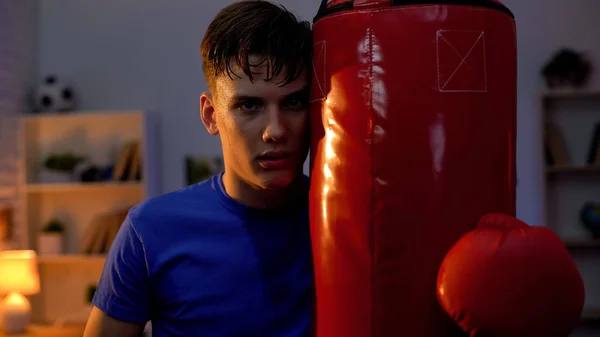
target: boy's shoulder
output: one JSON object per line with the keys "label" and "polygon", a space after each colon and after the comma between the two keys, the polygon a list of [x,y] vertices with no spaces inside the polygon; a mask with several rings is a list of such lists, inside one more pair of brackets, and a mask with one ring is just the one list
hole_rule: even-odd
{"label": "boy's shoulder", "polygon": [[153,197],[147,199],[131,208],[129,212],[129,216],[134,223],[145,222],[154,222],[169,219],[170,222],[180,217],[184,217],[193,211],[196,215],[199,210],[213,208],[218,205],[218,192],[217,188],[214,184],[218,176],[214,176],[203,181],[177,190]]}

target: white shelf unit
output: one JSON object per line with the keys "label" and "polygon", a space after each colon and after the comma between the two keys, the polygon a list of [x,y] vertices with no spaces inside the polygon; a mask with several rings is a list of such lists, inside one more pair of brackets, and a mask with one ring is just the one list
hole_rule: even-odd
{"label": "white shelf unit", "polygon": [[[86,229],[97,216],[132,206],[159,193],[159,165],[157,127],[150,115],[143,111],[83,111],[58,114],[25,115],[21,118],[20,147],[20,167],[23,173],[18,184],[19,211],[16,231],[19,249],[37,249],[37,234],[48,221],[55,218],[65,223],[64,254],[53,256],[39,256],[42,293],[32,298],[34,321],[49,322],[85,309],[87,305],[85,299],[87,288],[97,283],[104,261],[103,254],[89,255],[81,253],[81,242]],[[141,180],[88,182],[72,181],[64,183],[49,183],[40,181],[40,170],[46,157],[50,154],[59,154],[68,152],[86,157],[89,162],[100,167],[113,166],[121,152],[124,145],[131,141],[139,141],[142,158]]]}
{"label": "white shelf unit", "polygon": [[557,127],[566,146],[569,162],[559,166],[545,166],[544,193],[546,225],[562,238],[573,257],[584,279],[586,294],[584,311],[581,322],[600,321],[600,240],[594,239],[581,222],[579,212],[582,206],[587,202],[600,202],[600,165],[591,165],[586,162],[596,123],[600,123],[600,91],[586,91],[566,90],[543,92],[540,97],[542,131],[547,123],[551,123]]}

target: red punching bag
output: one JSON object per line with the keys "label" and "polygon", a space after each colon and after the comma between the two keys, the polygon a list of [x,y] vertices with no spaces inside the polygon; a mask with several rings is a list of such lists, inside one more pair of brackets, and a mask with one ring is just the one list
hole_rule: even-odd
{"label": "red punching bag", "polygon": [[314,62],[312,87],[311,192],[311,229],[313,240],[317,300],[315,329],[317,337],[457,337],[463,333],[441,307],[436,298],[436,278],[444,256],[462,235],[473,229],[484,214],[494,212],[515,215],[516,38],[514,17],[507,8],[495,0],[371,0],[337,1],[322,4],[314,23]]}

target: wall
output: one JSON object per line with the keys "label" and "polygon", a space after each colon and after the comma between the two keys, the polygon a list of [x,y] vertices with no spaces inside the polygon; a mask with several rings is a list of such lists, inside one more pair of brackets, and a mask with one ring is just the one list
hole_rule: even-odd
{"label": "wall", "polygon": [[36,0],[9,0],[0,2],[0,116],[16,116],[21,110],[27,108],[27,93],[26,88],[32,84],[36,70],[36,47],[37,43],[36,34],[38,8]]}
{"label": "wall", "polygon": [[[600,63],[600,27],[596,18],[600,13],[600,2],[596,0],[571,0],[567,1],[555,0],[504,0],[503,2],[514,12],[517,22],[519,71],[518,76],[518,135],[517,168],[519,182],[517,200],[518,216],[531,224],[544,225],[543,192],[543,166],[542,147],[540,135],[540,115],[538,93],[544,88],[539,73],[540,69],[555,50],[562,47],[569,47],[586,52],[595,63]],[[592,78],[589,88],[600,89],[600,75]]]}
{"label": "wall", "polygon": [[[198,47],[208,22],[224,4],[216,1],[181,0],[175,1],[142,0],[132,1],[53,0],[40,2],[39,43],[39,68],[41,74],[56,73],[75,81],[80,91],[83,109],[150,109],[160,117],[162,138],[161,147],[163,179],[163,191],[171,191],[184,185],[183,156],[188,153],[215,154],[219,151],[219,140],[208,135],[202,127],[198,114],[198,96],[206,88],[202,77]],[[541,148],[538,122],[537,93],[541,88],[539,69],[554,50],[564,45],[586,50],[596,59],[600,59],[600,29],[594,26],[594,20],[600,12],[600,2],[596,0],[504,0],[516,16],[518,24],[519,60],[518,147],[517,159],[519,183],[518,192],[518,217],[533,224],[543,224]],[[281,2],[304,19],[311,19],[316,11],[319,1],[282,0]]]}

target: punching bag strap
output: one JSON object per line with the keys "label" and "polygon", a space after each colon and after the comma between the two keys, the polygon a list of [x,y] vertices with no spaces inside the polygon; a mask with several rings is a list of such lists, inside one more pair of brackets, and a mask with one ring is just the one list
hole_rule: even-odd
{"label": "punching bag strap", "polygon": [[391,0],[354,0],[354,7],[357,8],[367,8],[383,6],[387,6],[391,5]]}
{"label": "punching bag strap", "polygon": [[320,7],[316,15],[313,20],[313,23],[317,21],[321,18],[327,15],[348,10],[351,10],[355,8],[370,8],[382,6],[388,6],[393,4],[395,0],[322,0]]}
{"label": "punching bag strap", "polygon": [[352,0],[322,0],[319,10],[319,12],[327,11],[331,8],[341,8],[343,7],[345,9],[352,8]]}
{"label": "punching bag strap", "polygon": [[382,6],[386,5],[390,5],[393,0],[322,0],[320,9],[325,9],[345,5],[345,6],[362,7]]}
{"label": "punching bag strap", "polygon": [[483,8],[490,8],[500,10],[510,15],[513,20],[514,18],[514,14],[498,0],[322,0],[319,10],[313,21],[314,22],[318,21],[321,18],[330,14],[354,9],[371,8],[390,6],[421,5],[459,5]]}

